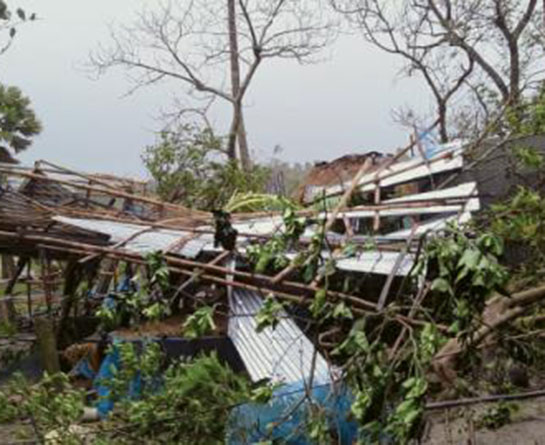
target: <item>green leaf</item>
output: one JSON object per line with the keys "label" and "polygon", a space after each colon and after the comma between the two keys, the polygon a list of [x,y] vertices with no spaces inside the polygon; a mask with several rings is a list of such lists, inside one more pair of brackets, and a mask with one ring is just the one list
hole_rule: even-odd
{"label": "green leaf", "polygon": [[357,246],[356,244],[352,242],[348,242],[343,246],[343,250],[342,252],[343,256],[348,257],[348,258],[356,256],[357,250]]}
{"label": "green leaf", "polygon": [[412,398],[416,399],[421,397],[427,392],[428,386],[427,381],[423,378],[414,378],[414,377],[404,382],[403,387],[409,390],[406,396],[408,398]]}
{"label": "green leaf", "polygon": [[258,387],[253,390],[251,395],[251,399],[254,403],[265,404],[269,402],[273,398],[274,392],[282,385],[276,384],[269,384],[263,385]]}
{"label": "green leaf", "polygon": [[443,293],[447,293],[452,294],[453,292],[452,288],[450,284],[446,279],[442,278],[438,278],[433,281],[432,285],[431,290]]}
{"label": "green leaf", "polygon": [[182,330],[183,334],[189,338],[198,338],[209,334],[215,330],[216,326],[214,320],[214,316],[215,308],[213,307],[206,306],[199,309],[189,316],[183,325]]}
{"label": "green leaf", "polygon": [[464,267],[471,270],[476,268],[480,261],[482,254],[478,249],[467,249],[464,253],[460,259],[458,263],[458,267]]}
{"label": "green leaf", "polygon": [[364,331],[358,330],[352,330],[347,337],[336,349],[332,351],[332,355],[338,355],[345,354],[350,356],[363,353],[368,353],[370,350],[370,346],[366,335]]}
{"label": "green leaf", "polygon": [[363,390],[358,392],[357,392],[355,396],[354,401],[351,406],[351,411],[355,418],[361,421],[365,417],[370,406],[372,401],[371,396],[369,391]]}
{"label": "green leaf", "polygon": [[327,298],[327,293],[325,289],[321,289],[316,292],[312,303],[310,307],[310,310],[314,318],[318,318],[324,310],[326,306]]}
{"label": "green leaf", "polygon": [[265,329],[269,327],[275,329],[278,324],[280,314],[284,311],[283,305],[276,300],[273,296],[269,296],[265,301],[262,307],[258,313],[256,317],[257,326],[256,327],[256,332],[259,333]]}
{"label": "green leaf", "polygon": [[333,312],[333,317],[339,319],[337,318],[353,319],[353,314],[349,307],[343,302],[341,302],[334,307]]}

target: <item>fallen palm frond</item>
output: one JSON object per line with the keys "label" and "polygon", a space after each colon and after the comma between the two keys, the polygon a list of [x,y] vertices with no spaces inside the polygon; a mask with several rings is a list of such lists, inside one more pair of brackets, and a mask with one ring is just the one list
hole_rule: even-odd
{"label": "fallen palm frond", "polygon": [[235,192],[224,207],[224,211],[231,213],[248,212],[271,211],[280,211],[288,205],[295,207],[297,206],[292,201],[285,197],[275,195],[254,193],[247,193]]}

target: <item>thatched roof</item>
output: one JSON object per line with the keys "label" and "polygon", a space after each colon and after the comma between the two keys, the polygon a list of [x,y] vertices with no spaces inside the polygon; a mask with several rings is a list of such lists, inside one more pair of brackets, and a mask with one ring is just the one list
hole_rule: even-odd
{"label": "thatched roof", "polygon": [[340,184],[350,183],[367,159],[371,158],[376,169],[392,156],[374,151],[362,154],[354,154],[346,155],[330,162],[324,162],[316,163],[307,175],[295,193],[295,199],[302,201],[307,187],[328,187]]}

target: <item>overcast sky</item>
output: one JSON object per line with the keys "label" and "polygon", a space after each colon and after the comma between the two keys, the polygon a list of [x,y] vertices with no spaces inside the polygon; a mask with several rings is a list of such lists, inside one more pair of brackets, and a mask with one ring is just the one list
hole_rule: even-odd
{"label": "overcast sky", "polygon": [[[168,86],[149,88],[129,97],[123,97],[129,86],[122,72],[112,72],[97,80],[92,80],[82,68],[90,51],[96,48],[98,43],[108,41],[108,25],[114,23],[130,23],[132,15],[144,4],[153,4],[153,0],[98,0],[92,2],[77,0],[11,0],[10,7],[21,6],[38,14],[41,21],[27,24],[20,30],[15,44],[0,61],[0,82],[18,86],[31,98],[34,108],[45,126],[35,144],[19,158],[26,164],[38,159],[46,159],[82,170],[143,176],[145,172],[140,159],[142,149],[153,142],[161,125],[157,118],[159,110],[169,105],[171,97]],[[331,47],[326,61],[317,65],[302,66],[290,61],[265,64],[260,68],[247,101],[246,117],[247,129],[254,152],[261,159],[270,158],[276,145],[283,146],[282,158],[290,161],[301,162],[332,159],[350,153],[372,150],[392,150],[407,143],[408,133],[393,122],[391,109],[406,105],[424,108],[426,103],[426,92],[417,80],[399,80],[397,60],[379,52],[356,36],[345,36]]]}

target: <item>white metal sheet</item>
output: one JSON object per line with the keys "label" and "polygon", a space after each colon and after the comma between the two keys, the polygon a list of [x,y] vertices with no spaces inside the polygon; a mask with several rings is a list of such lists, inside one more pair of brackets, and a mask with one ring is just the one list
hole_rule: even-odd
{"label": "white metal sheet", "polygon": [[[141,254],[145,254],[157,251],[164,251],[183,239],[187,239],[187,243],[182,243],[182,246],[171,252],[190,258],[195,258],[202,250],[213,246],[213,235],[208,235],[204,234],[193,238],[189,238],[193,235],[189,232],[161,229],[153,229],[149,226],[103,220],[72,218],[57,216],[53,218],[59,222],[77,227],[82,229],[104,234],[110,236],[110,243],[117,244],[135,236],[127,242],[123,245],[123,249]],[[150,230],[136,236],[137,233],[147,229]]]}
{"label": "white metal sheet", "polygon": [[313,382],[317,384],[325,384],[330,382],[330,368],[324,357],[316,351],[315,347],[292,319],[285,312],[281,313],[279,322],[275,329],[267,328],[260,333],[256,332],[257,323],[256,316],[265,301],[259,294],[243,290],[234,290],[230,296],[230,314],[228,326],[228,334],[241,357],[253,381],[257,382],[264,379],[270,379],[274,382],[289,384],[302,381],[309,381],[313,366],[313,359],[315,359]]}
{"label": "white metal sheet", "polygon": [[[430,175],[456,170],[463,167],[464,161],[461,149],[454,149],[449,151],[441,151],[427,161],[429,163],[423,163],[423,159],[420,157],[406,161],[394,163],[393,165],[378,174],[373,172],[363,176],[359,182],[361,191],[373,191],[375,188],[375,184],[378,180],[380,187],[389,187],[411,181],[417,180]],[[310,194],[312,199],[325,192],[326,196],[340,194],[347,188],[342,185],[336,185],[329,187],[313,187]]]}

